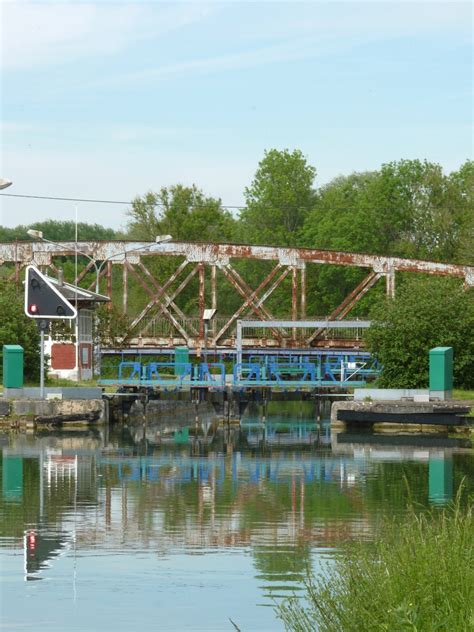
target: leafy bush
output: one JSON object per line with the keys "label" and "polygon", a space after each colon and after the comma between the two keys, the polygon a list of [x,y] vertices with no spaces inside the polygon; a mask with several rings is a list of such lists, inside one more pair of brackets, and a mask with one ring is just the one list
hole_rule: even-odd
{"label": "leafy bush", "polygon": [[[0,353],[3,353],[3,344],[17,344],[22,346],[24,351],[25,380],[35,380],[39,378],[39,333],[35,322],[24,315],[24,295],[22,286],[18,287],[12,283],[3,280],[0,284]],[[0,364],[0,375],[3,371],[3,360]]]}
{"label": "leafy bush", "polygon": [[474,384],[474,296],[472,289],[464,290],[460,281],[454,279],[424,278],[408,278],[400,286],[395,299],[388,299],[376,308],[372,317],[372,327],[367,331],[366,340],[371,351],[384,368],[378,383],[381,387],[404,388],[427,387],[429,378],[429,349],[438,346],[451,346],[454,350],[454,383],[459,388],[472,388]]}

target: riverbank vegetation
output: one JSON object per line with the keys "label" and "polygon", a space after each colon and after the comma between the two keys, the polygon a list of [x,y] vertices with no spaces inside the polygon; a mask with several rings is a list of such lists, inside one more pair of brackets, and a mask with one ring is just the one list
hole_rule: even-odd
{"label": "riverbank vegetation", "polygon": [[390,630],[420,632],[438,630],[466,631],[474,629],[474,518],[471,499],[467,506],[459,498],[451,507],[418,514],[412,508],[405,519],[385,520],[373,543],[359,543],[348,546],[336,557],[335,564],[316,577],[309,575],[306,581],[306,600],[295,597],[284,602],[276,609],[288,632],[374,632]]}
{"label": "riverbank vegetation", "polygon": [[[24,303],[23,288],[12,283],[0,280],[0,354],[3,349],[3,345],[17,344],[22,346],[24,350],[25,379],[36,381],[39,377],[39,332],[35,322],[24,315]],[[3,362],[0,361],[0,380],[3,376]]]}
{"label": "riverbank vegetation", "polygon": [[438,346],[454,347],[454,382],[458,388],[474,389],[474,292],[470,291],[466,292],[456,280],[441,278],[415,278],[411,277],[401,286],[395,299],[383,300],[371,310],[373,324],[366,334],[366,340],[373,354],[384,368],[378,382],[381,387],[402,388],[426,388],[429,381],[429,349]]}

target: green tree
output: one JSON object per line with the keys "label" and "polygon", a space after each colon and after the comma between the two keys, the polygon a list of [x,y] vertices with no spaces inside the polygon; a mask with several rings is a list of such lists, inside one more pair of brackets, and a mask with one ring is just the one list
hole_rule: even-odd
{"label": "green tree", "polygon": [[380,175],[369,192],[372,202],[373,225],[379,235],[386,239],[387,254],[393,254],[438,260],[452,260],[456,253],[456,242],[464,216],[459,208],[455,187],[438,164],[417,160],[401,160],[382,165]]}
{"label": "green tree", "polygon": [[455,260],[459,253],[460,240],[470,234],[472,247],[472,222],[470,232],[467,226],[474,215],[474,168],[472,162],[466,162],[459,171],[446,176],[439,164],[416,160],[400,160],[384,164],[379,171],[353,174],[337,178],[319,190],[314,210],[307,217],[302,234],[302,244],[308,246],[389,255],[407,256],[437,260]]}
{"label": "green tree", "polygon": [[[25,316],[24,311],[24,298],[23,291],[18,288],[15,284],[5,281],[0,281],[0,352],[5,344],[17,344],[22,346],[24,350],[25,379],[33,381],[39,379],[39,334],[36,324],[32,319]],[[0,370],[3,365],[0,363]]]}
{"label": "green tree", "polygon": [[[27,240],[31,239],[27,233],[28,229],[33,229],[42,231],[45,238],[54,241],[75,240],[75,222],[69,221],[46,220],[42,222],[38,222],[28,225],[19,225],[13,228],[9,228],[0,226],[0,241],[4,241]],[[118,235],[113,229],[104,227],[98,224],[91,224],[80,222],[78,225],[78,240],[110,240],[117,239]]]}
{"label": "green tree", "polygon": [[314,207],[307,216],[301,236],[301,245],[316,248],[331,249],[364,252],[375,252],[382,247],[377,241],[379,237],[368,224],[368,218],[370,214],[370,187],[379,176],[378,172],[363,172],[338,177],[319,189]]}
{"label": "green tree", "polygon": [[395,299],[387,299],[376,308],[373,315],[373,323],[367,334],[367,342],[371,351],[384,368],[378,383],[384,387],[406,388],[427,387],[429,378],[429,349],[438,346],[451,346],[454,350],[454,380],[457,387],[471,389],[474,385],[474,298],[472,290],[464,291],[459,280],[432,278],[408,278],[400,287]]}
{"label": "green tree", "polygon": [[456,214],[459,219],[459,228],[458,232],[455,236],[456,260],[470,265],[474,265],[474,161],[470,160],[465,162],[458,171],[452,172],[449,177],[449,184],[452,202],[452,206],[456,209]]}
{"label": "green tree", "polygon": [[300,150],[290,151],[286,149],[282,151],[272,149],[265,152],[264,157],[260,162],[251,186],[245,189],[246,208],[242,210],[240,218],[241,230],[241,237],[250,243],[289,246],[296,245],[306,217],[314,204],[316,195],[313,187],[316,174],[316,169],[308,163]]}
{"label": "green tree", "polygon": [[99,339],[101,344],[116,348],[124,345],[124,334],[127,330],[129,325],[129,319],[118,307],[114,305],[109,309],[109,305],[101,305],[95,309],[94,332],[94,337]]}
{"label": "green tree", "polygon": [[159,234],[171,234],[175,240],[210,242],[221,242],[231,238],[234,226],[234,221],[231,214],[223,208],[220,200],[207,196],[195,186],[187,187],[179,184],[168,187],[163,187],[158,193],[150,192],[134,200],[130,211],[129,236],[138,239],[149,240]]}
{"label": "green tree", "polygon": [[[205,242],[224,242],[232,239],[235,221],[230,213],[222,207],[220,200],[207,196],[195,186],[187,187],[180,185],[174,185],[155,192],[149,192],[143,196],[135,199],[130,214],[128,237],[147,241],[159,234],[171,234],[174,240]],[[182,258],[158,257],[146,259],[146,266],[158,282],[163,284],[182,262]],[[197,300],[198,275],[197,274],[180,294],[176,301],[179,307],[187,313],[198,313],[199,308]],[[135,292],[134,279],[130,279],[130,303],[138,312],[142,308],[143,292],[138,286]],[[174,284],[170,291],[181,283],[183,275]],[[209,285],[209,277],[205,285]],[[207,296],[209,291],[207,286],[206,291]]]}

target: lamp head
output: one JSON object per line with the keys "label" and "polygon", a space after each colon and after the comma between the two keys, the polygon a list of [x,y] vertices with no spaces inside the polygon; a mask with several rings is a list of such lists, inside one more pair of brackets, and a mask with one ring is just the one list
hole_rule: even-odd
{"label": "lamp head", "polygon": [[7,179],[0,178],[0,190],[5,189],[10,186],[12,185],[12,181],[11,181]]}
{"label": "lamp head", "polygon": [[173,239],[171,235],[159,235],[155,237],[155,242],[158,243],[165,243],[169,242]]}
{"label": "lamp head", "polygon": [[27,232],[28,235],[33,238],[38,239],[43,239],[43,232],[39,230],[31,229],[30,228]]}
{"label": "lamp head", "polygon": [[203,316],[203,320],[207,322],[209,322],[213,319],[215,315],[217,310],[214,308],[212,309],[204,309]]}

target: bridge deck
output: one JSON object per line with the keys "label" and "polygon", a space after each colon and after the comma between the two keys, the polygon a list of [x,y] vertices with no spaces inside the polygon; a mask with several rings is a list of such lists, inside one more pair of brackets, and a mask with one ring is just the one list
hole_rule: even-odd
{"label": "bridge deck", "polygon": [[257,389],[262,390],[266,389],[292,391],[310,391],[319,388],[332,388],[363,387],[367,382],[363,380],[346,380],[342,381],[326,380],[245,380],[231,383],[214,382],[205,380],[194,380],[190,381],[172,380],[123,379],[102,379],[97,382],[101,386],[133,388],[151,388],[157,391],[188,391],[192,389],[198,389],[238,391],[250,389]]}

